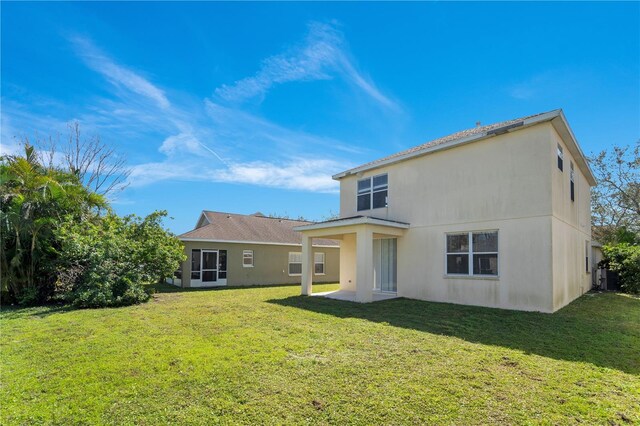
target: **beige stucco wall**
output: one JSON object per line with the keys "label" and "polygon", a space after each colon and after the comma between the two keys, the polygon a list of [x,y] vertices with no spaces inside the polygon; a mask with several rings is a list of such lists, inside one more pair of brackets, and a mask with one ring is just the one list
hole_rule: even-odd
{"label": "beige stucco wall", "polygon": [[[408,222],[414,227],[453,223],[526,217],[551,214],[550,173],[551,165],[548,160],[549,133],[551,126],[544,124],[427,155],[366,172],[361,177],[351,176],[341,179],[340,216],[345,217],[362,214],[388,219]],[[358,179],[387,172],[389,184],[388,207],[360,212],[356,211],[356,191]]]}
{"label": "beige stucco wall", "polygon": [[[557,134],[549,122],[538,125],[365,172],[362,176],[348,176],[341,180],[341,217],[364,215],[407,222],[412,225],[398,241],[398,295],[419,299],[503,308],[552,312],[580,295],[584,286],[583,280],[560,279],[577,273],[576,241],[584,235],[563,235],[554,219],[554,209],[560,208],[553,197],[563,197],[552,190],[556,167],[555,147]],[[445,276],[445,232],[499,230],[499,276],[495,278],[451,278]],[[356,211],[356,197],[357,179],[387,173],[389,182],[388,207],[360,212]],[[580,208],[575,212],[570,210],[565,213],[575,215],[575,223],[581,224],[585,217],[583,197],[588,197],[588,185],[576,165],[577,188]],[[565,175],[568,184],[569,154],[565,149]],[[568,238],[572,249],[565,249],[557,241]],[[350,256],[349,251],[342,249],[342,256]],[[567,268],[558,266],[567,261]]]}
{"label": "beige stucco wall", "polygon": [[341,290],[351,291],[355,291],[356,279],[356,233],[347,233],[349,234],[344,234],[340,243],[340,286]]}
{"label": "beige stucco wall", "polygon": [[[184,241],[187,260],[183,264],[183,272],[182,287],[190,287],[191,263],[191,249],[208,249],[227,250],[227,286],[241,286],[279,284],[296,284],[301,282],[301,276],[289,276],[288,271],[288,252],[301,252],[301,246],[264,245],[256,244],[200,242]],[[314,274],[314,283],[338,282],[340,275],[340,259],[338,247],[314,247],[313,252],[325,252],[325,275]],[[254,250],[254,267],[243,267],[242,263],[243,257],[243,250]]]}
{"label": "beige stucco wall", "polygon": [[[552,180],[552,193],[553,219],[552,224],[553,246],[553,256],[554,310],[560,309],[590,289],[592,284],[591,271],[586,268],[586,255],[591,249],[590,187],[585,177],[578,168],[575,160],[567,146],[553,128],[550,130],[551,144],[551,157],[557,159],[557,143],[563,147],[564,157],[564,167],[562,173],[557,167],[553,167]],[[574,177],[575,201],[570,200],[570,165],[573,161],[575,172]]]}
{"label": "beige stucco wall", "polygon": [[[409,229],[404,237],[398,239],[398,296],[442,302],[534,311],[551,312],[553,307],[552,298],[551,267],[551,235],[550,218],[542,216],[529,218],[495,221],[473,222],[461,224],[450,224],[413,228]],[[445,266],[445,233],[498,229],[498,244],[499,248],[498,277],[447,277]]]}

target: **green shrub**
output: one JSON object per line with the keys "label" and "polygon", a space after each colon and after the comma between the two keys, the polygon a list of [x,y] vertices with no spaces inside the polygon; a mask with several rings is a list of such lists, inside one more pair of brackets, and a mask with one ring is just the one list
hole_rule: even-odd
{"label": "green shrub", "polygon": [[181,242],[161,226],[161,218],[165,217],[167,212],[156,212],[142,219],[135,216],[119,217],[110,213],[96,221],[76,222],[68,222],[61,227],[58,235],[63,244],[59,254],[59,277],[56,287],[59,291],[59,297],[77,307],[88,308],[131,305],[143,302],[149,299],[150,295],[145,289],[146,285],[156,283],[172,273],[184,258],[183,250]]}
{"label": "green shrub", "polygon": [[613,245],[607,245],[603,246],[604,259],[602,263],[603,266],[618,273],[622,290],[629,293],[640,293],[640,246],[627,243],[621,243]]}

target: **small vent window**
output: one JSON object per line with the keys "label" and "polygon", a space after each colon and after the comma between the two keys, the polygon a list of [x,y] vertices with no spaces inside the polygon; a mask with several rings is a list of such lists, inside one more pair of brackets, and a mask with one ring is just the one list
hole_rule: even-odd
{"label": "small vent window", "polygon": [[574,166],[572,162],[570,162],[570,197],[572,202],[575,201],[575,193],[574,174]]}
{"label": "small vent window", "polygon": [[563,171],[563,163],[564,157],[563,153],[563,149],[558,143],[557,148],[557,161],[558,169],[561,171]]}

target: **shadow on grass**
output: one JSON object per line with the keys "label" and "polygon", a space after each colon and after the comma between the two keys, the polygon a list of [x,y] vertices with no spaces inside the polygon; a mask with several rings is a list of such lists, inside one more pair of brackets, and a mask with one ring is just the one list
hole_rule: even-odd
{"label": "shadow on grass", "polygon": [[554,314],[514,311],[403,299],[396,299],[366,304],[361,304],[318,297],[299,296],[268,300],[272,304],[311,311],[343,318],[355,318],[423,332],[460,338],[470,342],[504,347],[559,360],[584,362],[633,374],[640,374],[640,299],[613,294],[588,294]]}
{"label": "shadow on grass", "polygon": [[44,318],[50,315],[58,313],[69,312],[76,309],[69,305],[57,304],[54,305],[50,304],[49,305],[45,305],[33,307],[26,307],[15,305],[5,305],[0,308],[0,319],[5,319],[5,320],[31,317]]}
{"label": "shadow on grass", "polygon": [[[155,284],[146,287],[152,290],[156,293],[170,293],[193,292],[202,292],[232,290],[265,288],[288,287],[300,287],[300,283],[286,284],[249,285],[241,286],[230,286],[196,287],[180,287],[169,284],[164,283],[160,284]],[[314,285],[335,284],[337,283],[314,283]]]}

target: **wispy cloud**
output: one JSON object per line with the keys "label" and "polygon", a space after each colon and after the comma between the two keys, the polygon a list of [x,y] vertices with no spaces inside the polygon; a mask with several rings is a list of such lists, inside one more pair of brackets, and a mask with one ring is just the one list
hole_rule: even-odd
{"label": "wispy cloud", "polygon": [[344,35],[337,28],[335,24],[313,22],[308,25],[308,32],[303,42],[279,54],[266,58],[263,62],[258,72],[253,76],[241,79],[230,85],[223,85],[215,90],[215,95],[222,100],[234,103],[240,103],[253,98],[263,98],[270,88],[278,84],[295,81],[304,81],[327,80],[339,76],[349,81],[383,106],[395,110],[399,110],[399,106],[379,90],[374,83],[359,72],[350,57]]}
{"label": "wispy cloud", "polygon": [[[118,90],[116,99],[104,101],[93,113],[89,121],[100,121],[100,126],[114,128],[126,127],[130,120],[170,133],[162,141],[158,149],[165,157],[163,161],[133,165],[130,180],[131,188],[157,183],[164,180],[225,182],[310,191],[330,192],[336,190],[337,184],[329,176],[347,167],[352,163],[331,158],[319,161],[305,160],[305,154],[329,148],[352,153],[356,150],[337,140],[286,128],[237,108],[223,107],[206,98],[201,104],[189,105],[169,101],[164,91],[139,74],[119,64],[102,52],[86,37],[74,37],[71,41],[88,66],[102,75],[118,89],[125,88],[125,92]],[[153,112],[154,107],[159,107],[163,112]]]}
{"label": "wispy cloud", "polygon": [[286,189],[319,192],[334,193],[338,191],[338,183],[332,180],[330,175],[345,169],[344,163],[331,160],[314,160],[303,158],[289,158],[273,162],[263,161],[236,162],[230,163],[225,168],[218,168],[207,166],[206,162],[200,160],[182,159],[137,165],[132,168],[131,178],[131,187],[138,187],[167,180],[190,181],[199,181],[253,185]]}
{"label": "wispy cloud", "polygon": [[[397,104],[379,91],[373,82],[359,72],[350,58],[344,37],[334,24],[310,23],[308,34],[302,42],[283,53],[265,59],[257,75],[217,89],[214,98],[194,101],[181,96],[174,99],[148,77],[128,66],[121,64],[98,48],[89,37],[74,36],[69,39],[76,53],[89,68],[104,77],[113,89],[109,97],[93,98],[85,105],[73,105],[78,112],[71,116],[47,117],[42,127],[33,128],[49,135],[53,129],[64,132],[64,124],[72,119],[78,120],[83,128],[93,133],[116,135],[128,141],[126,146],[154,144],[157,150],[156,156],[144,150],[133,151],[140,157],[148,157],[131,167],[130,186],[135,188],[167,181],[199,181],[242,184],[315,192],[338,192],[338,183],[331,179],[331,175],[354,166],[352,159],[365,151],[333,138],[283,126],[243,109],[242,102],[251,98],[264,97],[272,86],[286,82],[343,78],[382,106],[392,110],[399,109]],[[21,127],[27,128],[43,115],[16,104],[7,108],[3,102],[3,125],[10,123],[6,116],[17,118]],[[51,110],[68,112],[64,107]]]}
{"label": "wispy cloud", "polygon": [[125,88],[135,93],[151,99],[160,107],[164,109],[169,108],[170,104],[164,92],[137,73],[125,67],[118,64],[103,53],[87,38],[79,36],[73,36],[69,38],[73,44],[78,54],[90,68],[104,76],[112,84],[119,87]]}

